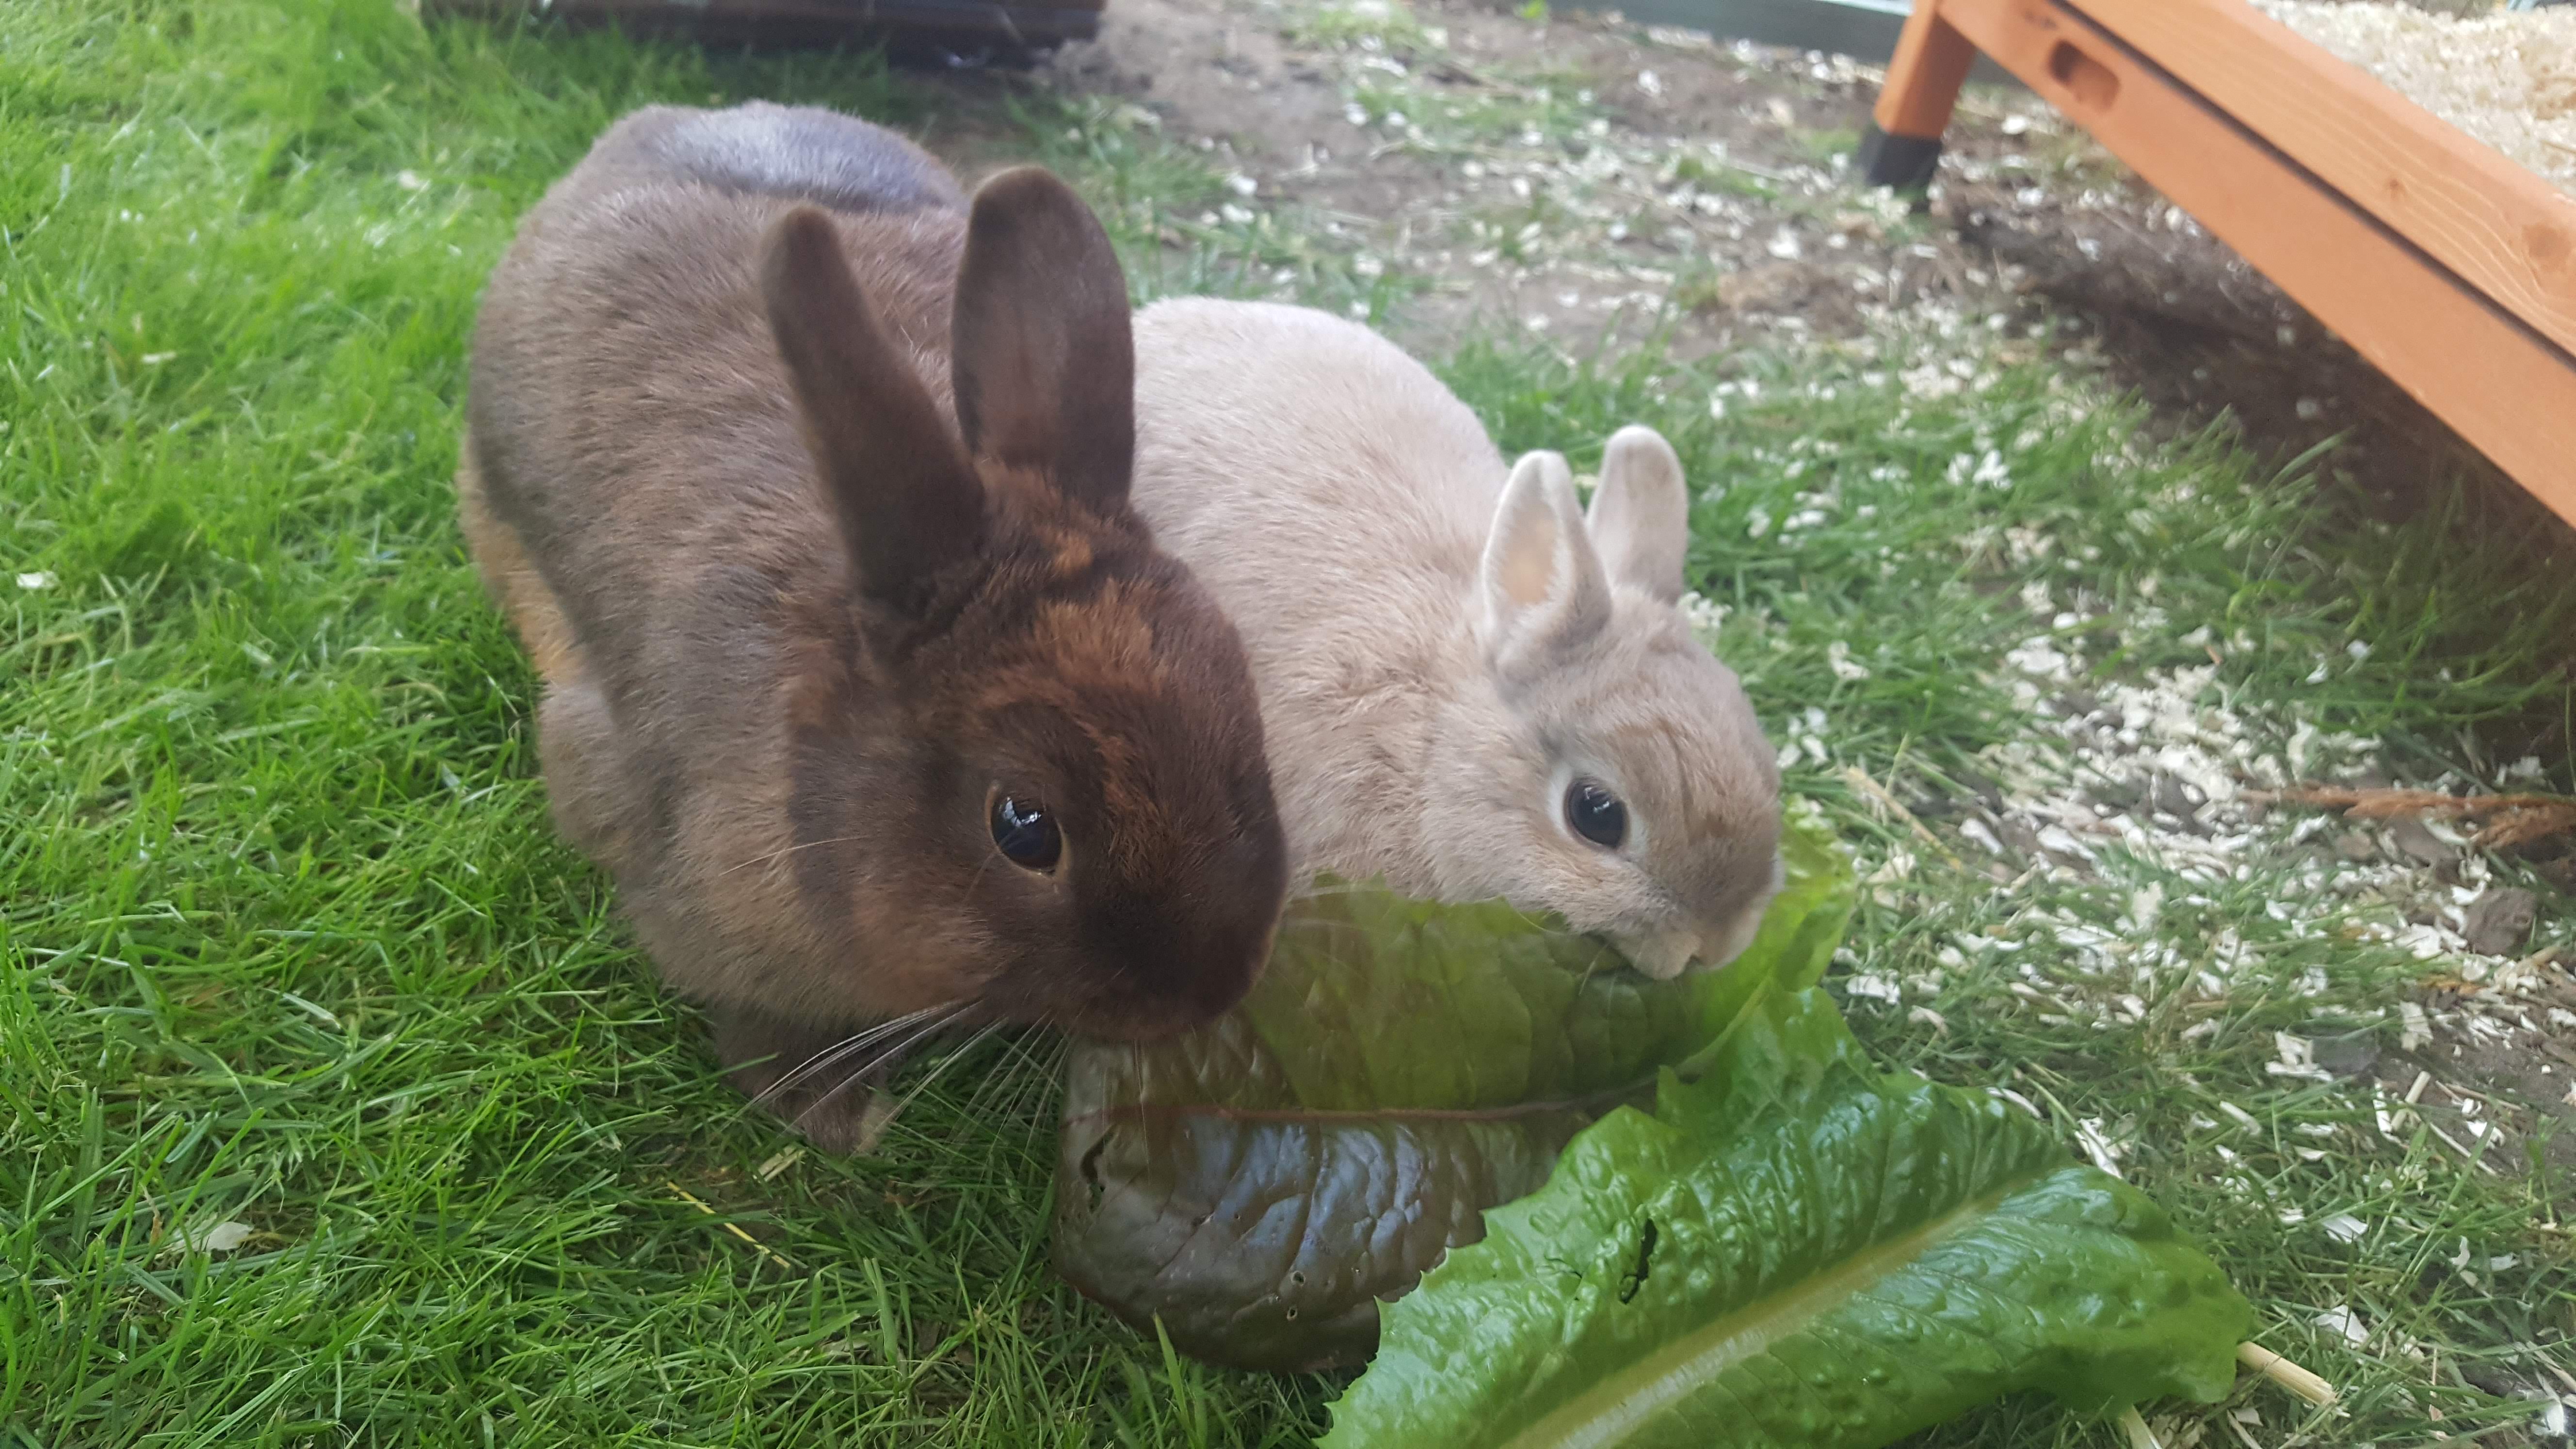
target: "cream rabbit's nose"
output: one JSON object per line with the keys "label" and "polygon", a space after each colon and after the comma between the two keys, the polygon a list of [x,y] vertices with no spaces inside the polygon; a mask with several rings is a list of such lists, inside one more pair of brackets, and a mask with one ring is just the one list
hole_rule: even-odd
{"label": "cream rabbit's nose", "polygon": [[1767,897],[1747,907],[1727,927],[1703,939],[1699,968],[1706,970],[1719,969],[1733,962],[1752,942],[1758,933],[1768,902]]}
{"label": "cream rabbit's nose", "polygon": [[1764,914],[1759,904],[1742,910],[1735,919],[1719,929],[1705,932],[1692,926],[1673,927],[1657,932],[1618,937],[1618,944],[1635,968],[1653,980],[1671,980],[1689,970],[1713,971],[1729,965],[1752,943]]}
{"label": "cream rabbit's nose", "polygon": [[1696,929],[1684,926],[1644,935],[1619,937],[1619,945],[1636,969],[1654,980],[1670,980],[1682,974],[1699,951],[1702,937]]}

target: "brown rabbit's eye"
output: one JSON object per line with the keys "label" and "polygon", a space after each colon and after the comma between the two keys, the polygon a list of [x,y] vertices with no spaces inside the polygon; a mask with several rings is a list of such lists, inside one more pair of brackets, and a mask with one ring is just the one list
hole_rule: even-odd
{"label": "brown rabbit's eye", "polygon": [[1051,871],[1062,857],[1061,831],[1048,811],[1036,801],[1024,801],[996,793],[991,809],[990,828],[996,847],[1014,863],[1031,871]]}
{"label": "brown rabbit's eye", "polygon": [[1578,779],[1569,786],[1565,797],[1564,808],[1567,825],[1579,836],[1605,848],[1615,849],[1623,842],[1627,821],[1624,803],[1606,788],[1592,780]]}

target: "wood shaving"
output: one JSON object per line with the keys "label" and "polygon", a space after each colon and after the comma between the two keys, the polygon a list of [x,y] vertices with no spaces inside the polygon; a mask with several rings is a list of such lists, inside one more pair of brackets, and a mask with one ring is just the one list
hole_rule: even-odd
{"label": "wood shaving", "polygon": [[2389,3],[2320,3],[2316,0],[2254,0],[2257,8],[2558,188],[2576,198],[2576,10],[2559,7],[2455,17]]}

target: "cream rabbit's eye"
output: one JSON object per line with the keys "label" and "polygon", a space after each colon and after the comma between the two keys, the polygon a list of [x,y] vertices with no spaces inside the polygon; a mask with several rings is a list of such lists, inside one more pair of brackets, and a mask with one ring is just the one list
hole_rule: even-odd
{"label": "cream rabbit's eye", "polygon": [[1062,832],[1049,811],[1038,801],[1024,800],[996,792],[990,811],[990,829],[995,845],[1011,862],[1031,871],[1046,873],[1056,866],[1062,854]]}
{"label": "cream rabbit's eye", "polygon": [[1567,825],[1577,835],[1607,849],[1617,849],[1624,839],[1627,823],[1625,804],[1604,786],[1590,779],[1577,779],[1568,786],[1564,801],[1564,812]]}

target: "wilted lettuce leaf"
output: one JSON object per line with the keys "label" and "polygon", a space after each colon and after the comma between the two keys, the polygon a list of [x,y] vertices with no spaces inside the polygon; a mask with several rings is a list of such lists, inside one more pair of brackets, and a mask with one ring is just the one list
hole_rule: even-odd
{"label": "wilted lettuce leaf", "polygon": [[1705,1055],[1751,1003],[1819,980],[1850,914],[1851,871],[1824,829],[1801,811],[1783,839],[1788,877],[1753,946],[1725,971],[1659,984],[1627,969],[1614,949],[1500,902],[1439,906],[1368,885],[1332,885],[1292,905],[1267,971],[1244,1006],[1209,1029],[1153,1046],[1077,1045],[1071,1061],[1058,1173],[1054,1249],[1059,1270],[1082,1291],[1141,1325],[1159,1316],[1177,1347],[1202,1358],[1248,1367],[1299,1369],[1362,1362],[1377,1342],[1379,1300],[1405,1293],[1446,1250],[1482,1235],[1483,1210],[1538,1189],[1575,1133],[1621,1101],[1650,1101],[1658,1070]]}
{"label": "wilted lettuce leaf", "polygon": [[1456,1252],[1386,1313],[1385,1339],[1371,1368],[1336,1404],[1326,1446],[1474,1449],[1478,1446],[1873,1449],[2009,1391],[2046,1390],[2080,1411],[2106,1412],[2164,1394],[2213,1401],[2227,1392],[2249,1305],[2141,1192],[2070,1157],[2045,1125],[1986,1096],[1873,1069],[1820,989],[1760,999],[1697,1083],[1665,1076],[1654,1116],[1622,1108],[1577,1136],[1543,1189],[1486,1215],[1488,1237]]}

